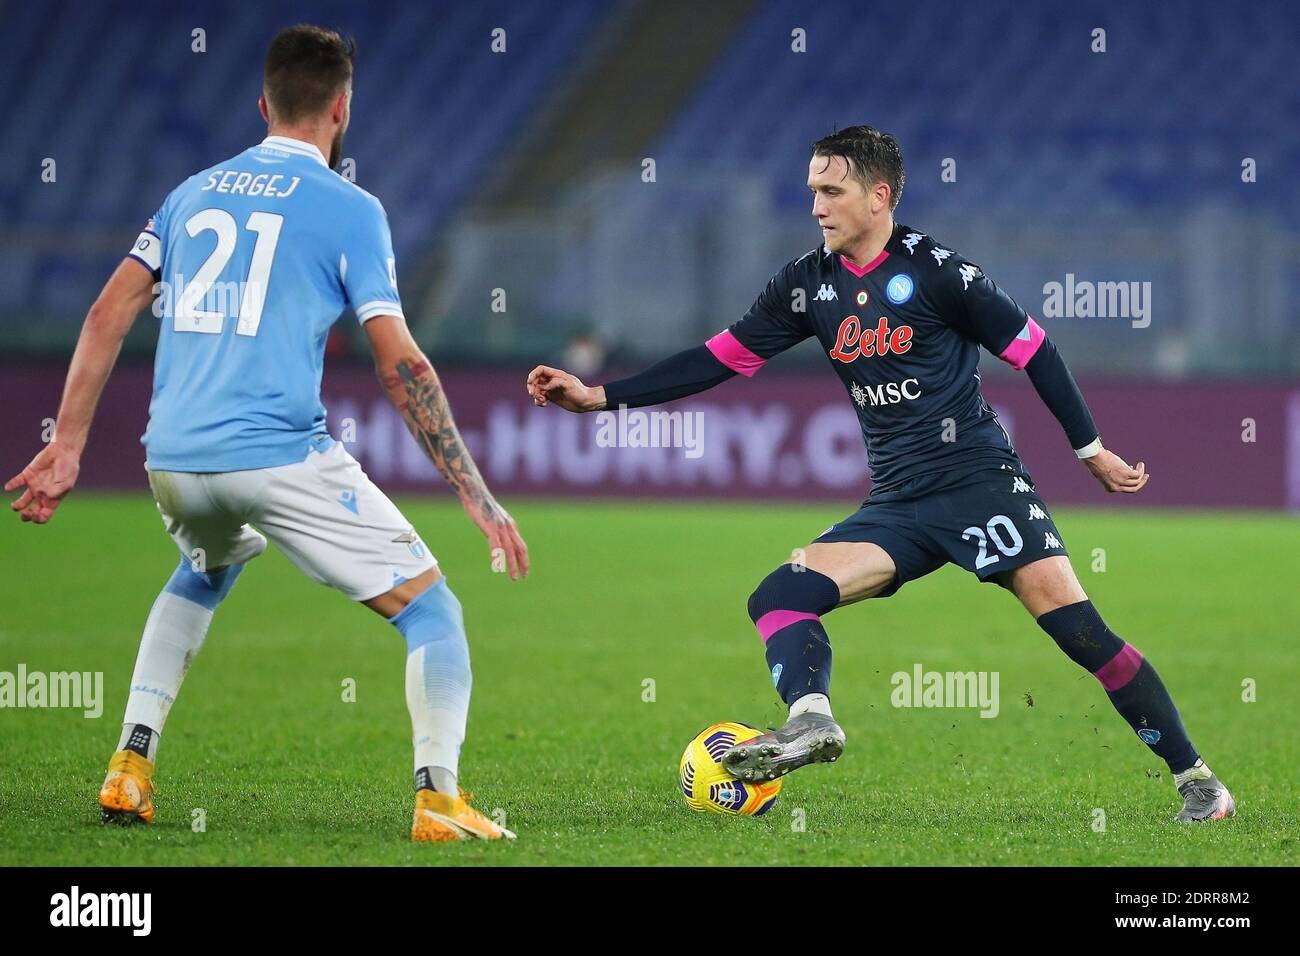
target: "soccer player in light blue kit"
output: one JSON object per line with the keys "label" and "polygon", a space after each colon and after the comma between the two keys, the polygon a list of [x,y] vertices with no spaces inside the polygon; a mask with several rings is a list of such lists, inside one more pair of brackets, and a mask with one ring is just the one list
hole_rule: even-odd
{"label": "soccer player in light blue kit", "polygon": [[166,528],[182,557],[149,614],[133,676],[122,734],[99,797],[105,822],[152,822],[155,755],[166,717],[215,612],[249,561],[265,551],[268,537],[302,572],[382,614],[408,643],[406,694],[413,728],[417,798],[411,837],[419,842],[515,836],[470,806],[457,785],[457,766],[465,729],[472,676],[460,605],[415,529],[327,431],[320,393],[325,335],[349,305],[370,341],[381,383],[416,439],[459,495],[463,507],[515,579],[528,573],[527,549],[510,516],[494,499],[460,438],[436,374],[404,324],[386,215],[378,199],[334,173],[349,120],[354,46],[332,31],[298,25],[276,35],[267,54],[261,111],[270,131],[264,142],[188,179],[169,194],[91,308],[73,357],[52,442],[5,489],[26,489],[12,506],[27,521],[45,523],[74,484],[98,398],[134,319],[152,301],[161,320],[149,424],[144,439],[149,480]]}

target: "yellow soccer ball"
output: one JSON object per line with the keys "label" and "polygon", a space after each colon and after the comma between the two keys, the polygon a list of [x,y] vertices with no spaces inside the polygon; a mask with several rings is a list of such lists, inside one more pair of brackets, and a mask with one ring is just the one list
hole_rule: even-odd
{"label": "yellow soccer ball", "polygon": [[698,734],[686,748],[679,766],[680,785],[687,804],[694,810],[736,815],[756,816],[765,813],[775,804],[782,785],[782,779],[751,783],[738,780],[725,770],[720,762],[723,754],[734,745],[761,735],[759,730],[740,722],[722,722],[710,726]]}

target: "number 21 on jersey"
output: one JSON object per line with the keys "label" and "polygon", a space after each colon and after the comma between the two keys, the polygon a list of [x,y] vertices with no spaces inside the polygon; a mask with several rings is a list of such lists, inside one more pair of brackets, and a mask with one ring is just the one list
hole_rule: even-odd
{"label": "number 21 on jersey", "polygon": [[243,227],[256,235],[249,271],[244,281],[237,283],[222,283],[216,303],[208,300],[206,304],[224,303],[232,308],[206,309],[198,307],[209,298],[217,279],[233,256],[240,233],[236,220],[226,210],[211,208],[195,213],[185,223],[186,232],[192,239],[209,230],[216,234],[216,246],[189,283],[185,285],[176,303],[173,328],[177,332],[221,333],[227,313],[234,311],[237,317],[236,334],[255,337],[260,324],[276,248],[283,223],[283,215],[257,211],[249,214]]}

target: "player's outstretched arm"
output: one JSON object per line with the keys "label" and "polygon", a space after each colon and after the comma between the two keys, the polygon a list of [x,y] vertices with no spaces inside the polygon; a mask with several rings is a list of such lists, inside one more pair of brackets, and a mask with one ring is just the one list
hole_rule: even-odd
{"label": "player's outstretched arm", "polygon": [[635,375],[602,386],[588,387],[571,373],[547,366],[539,366],[531,371],[525,383],[529,394],[538,407],[552,403],[568,411],[580,413],[624,406],[630,408],[662,404],[706,390],[734,376],[737,372],[722,363],[704,344],[678,353]]}
{"label": "player's outstretched arm", "polygon": [[493,497],[460,436],[439,379],[430,363],[412,337],[404,319],[391,315],[380,315],[366,321],[364,327],[375,357],[377,374],[386,394],[401,415],[415,439],[457,494],[466,513],[487,537],[493,556],[503,554],[512,580],[527,575],[529,564],[528,551],[514,520]]}
{"label": "player's outstretched arm", "polygon": [[1056,347],[1042,327],[972,263],[958,257],[953,260],[961,268],[944,273],[938,291],[960,328],[1013,368],[1025,371],[1043,402],[1059,422],[1077,456],[1108,492],[1136,493],[1145,487],[1149,477],[1142,462],[1135,468],[1102,446],[1096,424],[1083,396]]}
{"label": "player's outstretched arm", "polygon": [[739,320],[698,346],[673,354],[637,374],[590,388],[569,372],[546,366],[535,367],[527,378],[526,387],[536,406],[555,404],[573,413],[658,405],[705,391],[739,374],[750,379],[770,359],[814,334],[805,312],[792,310],[795,292],[802,289],[798,266],[809,258],[806,254],[783,268],[769,282],[748,312]]}
{"label": "player's outstretched arm", "polygon": [[1132,468],[1126,461],[1103,446],[1085,400],[1054,343],[1044,336],[1024,368],[1043,402],[1060,422],[1075,449],[1076,454],[1107,492],[1136,493],[1144,487],[1149,479],[1143,462]]}
{"label": "player's outstretched arm", "polygon": [[119,354],[122,342],[140,312],[152,302],[154,283],[153,275],[138,261],[128,258],[119,265],[88,312],[70,365],[52,439],[23,471],[9,479],[4,486],[6,492],[25,489],[20,497],[11,503],[11,509],[20,513],[23,522],[47,523],[62,499],[72,490],[78,477],[80,457],[86,443],[99,398]]}

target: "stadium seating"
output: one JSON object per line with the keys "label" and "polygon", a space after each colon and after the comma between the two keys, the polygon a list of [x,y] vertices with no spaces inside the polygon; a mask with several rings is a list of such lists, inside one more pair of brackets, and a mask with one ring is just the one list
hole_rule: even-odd
{"label": "stadium seating", "polygon": [[[405,2],[383,13],[365,4],[276,0],[238,8],[208,0],[178,5],[156,0],[114,0],[95,3],[27,3],[10,12],[0,36],[0,68],[7,104],[0,130],[0,152],[8,168],[28,175],[6,175],[0,185],[0,217],[10,235],[6,269],[0,275],[0,312],[76,322],[121,253],[121,247],[181,179],[259,140],[266,130],[256,112],[262,56],[273,29],[304,20],[333,26],[358,37],[354,114],[344,153],[356,160],[356,181],[382,197],[390,210],[398,259],[410,263],[488,173],[495,155],[520,132],[577,47],[597,29],[609,6],[596,0],[517,4],[506,7],[450,2]],[[192,30],[202,28],[208,52],[223,49],[221,58],[192,51]],[[495,27],[505,28],[508,55],[493,54],[490,43]],[[42,161],[48,157],[57,161],[57,182],[41,182]],[[58,237],[76,234],[77,249],[59,248]],[[41,71],[29,69],[32,55],[41,57]],[[242,8],[257,15],[231,15]]]}
{"label": "stadium seating", "polygon": [[[661,166],[682,160],[698,169],[735,167],[739,160],[769,170],[775,198],[784,204],[805,204],[801,183],[808,144],[841,124],[866,122],[899,135],[911,172],[908,214],[923,219],[945,203],[938,171],[945,157],[958,157],[958,182],[974,191],[987,211],[1075,214],[1083,207],[1101,214],[1215,199],[1281,212],[1295,230],[1300,197],[1284,172],[1300,161],[1300,127],[1276,119],[1298,114],[1297,86],[1293,79],[1295,7],[1278,3],[1255,4],[1225,31],[1212,27],[1226,13],[1220,4],[1198,0],[1173,7],[1146,4],[1110,5],[1103,16],[1080,5],[927,1],[923,18],[906,7],[871,6],[840,0],[810,5],[768,0],[680,114],[655,151]],[[1258,161],[1260,181],[1243,190],[1240,161],[1249,155]],[[791,53],[791,33],[806,30],[807,54]],[[1106,53],[1091,52],[1092,29],[1106,29]]]}
{"label": "stadium seating", "polygon": [[[661,189],[610,193],[621,232],[662,244],[712,228],[708,198],[692,187],[716,181],[770,202],[747,203],[744,258],[755,269],[708,284],[670,256],[655,256],[659,270],[626,266],[608,285],[622,290],[621,311],[659,317],[641,341],[625,337],[621,344],[651,354],[727,317],[786,249],[809,202],[802,185],[809,142],[842,124],[866,121],[900,136],[909,173],[902,218],[961,246],[983,223],[998,231],[970,247],[1005,251],[979,253],[1011,289],[1027,290],[1068,271],[1131,279],[1112,255],[1091,254],[1123,219],[1130,244],[1169,243],[1140,264],[1141,277],[1163,280],[1161,328],[1175,332],[1203,293],[1187,277],[1193,261],[1220,263],[1210,285],[1226,286],[1244,265],[1214,253],[1190,256],[1187,248],[1218,210],[1233,210],[1232,236],[1279,238],[1242,308],[1267,320],[1246,364],[1283,355],[1298,320],[1278,304],[1300,294],[1300,198],[1287,171],[1300,168],[1300,125],[1277,120],[1300,115],[1293,65],[1296,16],[1289,3],[1262,0],[1240,15],[1205,0],[1178,5],[1044,4],[927,0],[924,11],[838,0],[815,4],[764,0],[646,151],[658,161]],[[465,243],[448,229],[485,188],[538,112],[571,82],[601,27],[619,22],[619,5],[596,0],[476,4],[398,0],[380,6],[272,0],[250,8],[203,0],[180,7],[160,0],[109,0],[98,3],[27,3],[12,11],[0,39],[0,77],[9,96],[0,128],[0,156],[12,174],[0,179],[0,214],[8,268],[0,271],[0,322],[12,347],[32,346],[46,330],[61,352],[124,243],[181,178],[259,139],[263,130],[255,109],[262,51],[273,28],[305,19],[337,26],[359,38],[355,115],[346,148],[358,180],[388,205],[410,310],[435,314],[427,303],[461,303],[435,339],[452,354],[480,358],[521,347],[517,331],[486,341],[465,303],[482,303],[480,274],[497,266],[428,253]],[[512,300],[534,319],[529,332],[551,336],[593,324],[588,250],[590,244],[538,250],[533,277],[512,275]],[[1013,250],[1004,240],[1037,227],[1055,236],[1087,235],[1092,245],[1056,246],[1053,261],[1035,261],[1032,242]],[[578,191],[556,190],[557,212],[584,221]],[[420,274],[445,279],[442,299],[414,294]],[[488,40],[497,25],[507,29],[509,56],[492,54]],[[56,184],[39,179],[46,157],[59,163]],[[207,55],[190,49],[194,29],[206,30]],[[1258,182],[1241,182],[1245,157],[1256,160]],[[942,163],[956,159],[956,184],[941,181]],[[1106,30],[1106,53],[1091,51],[1096,28]],[[794,30],[804,30],[806,54],[790,50]],[[40,71],[27,68],[33,50],[42,58]]]}

